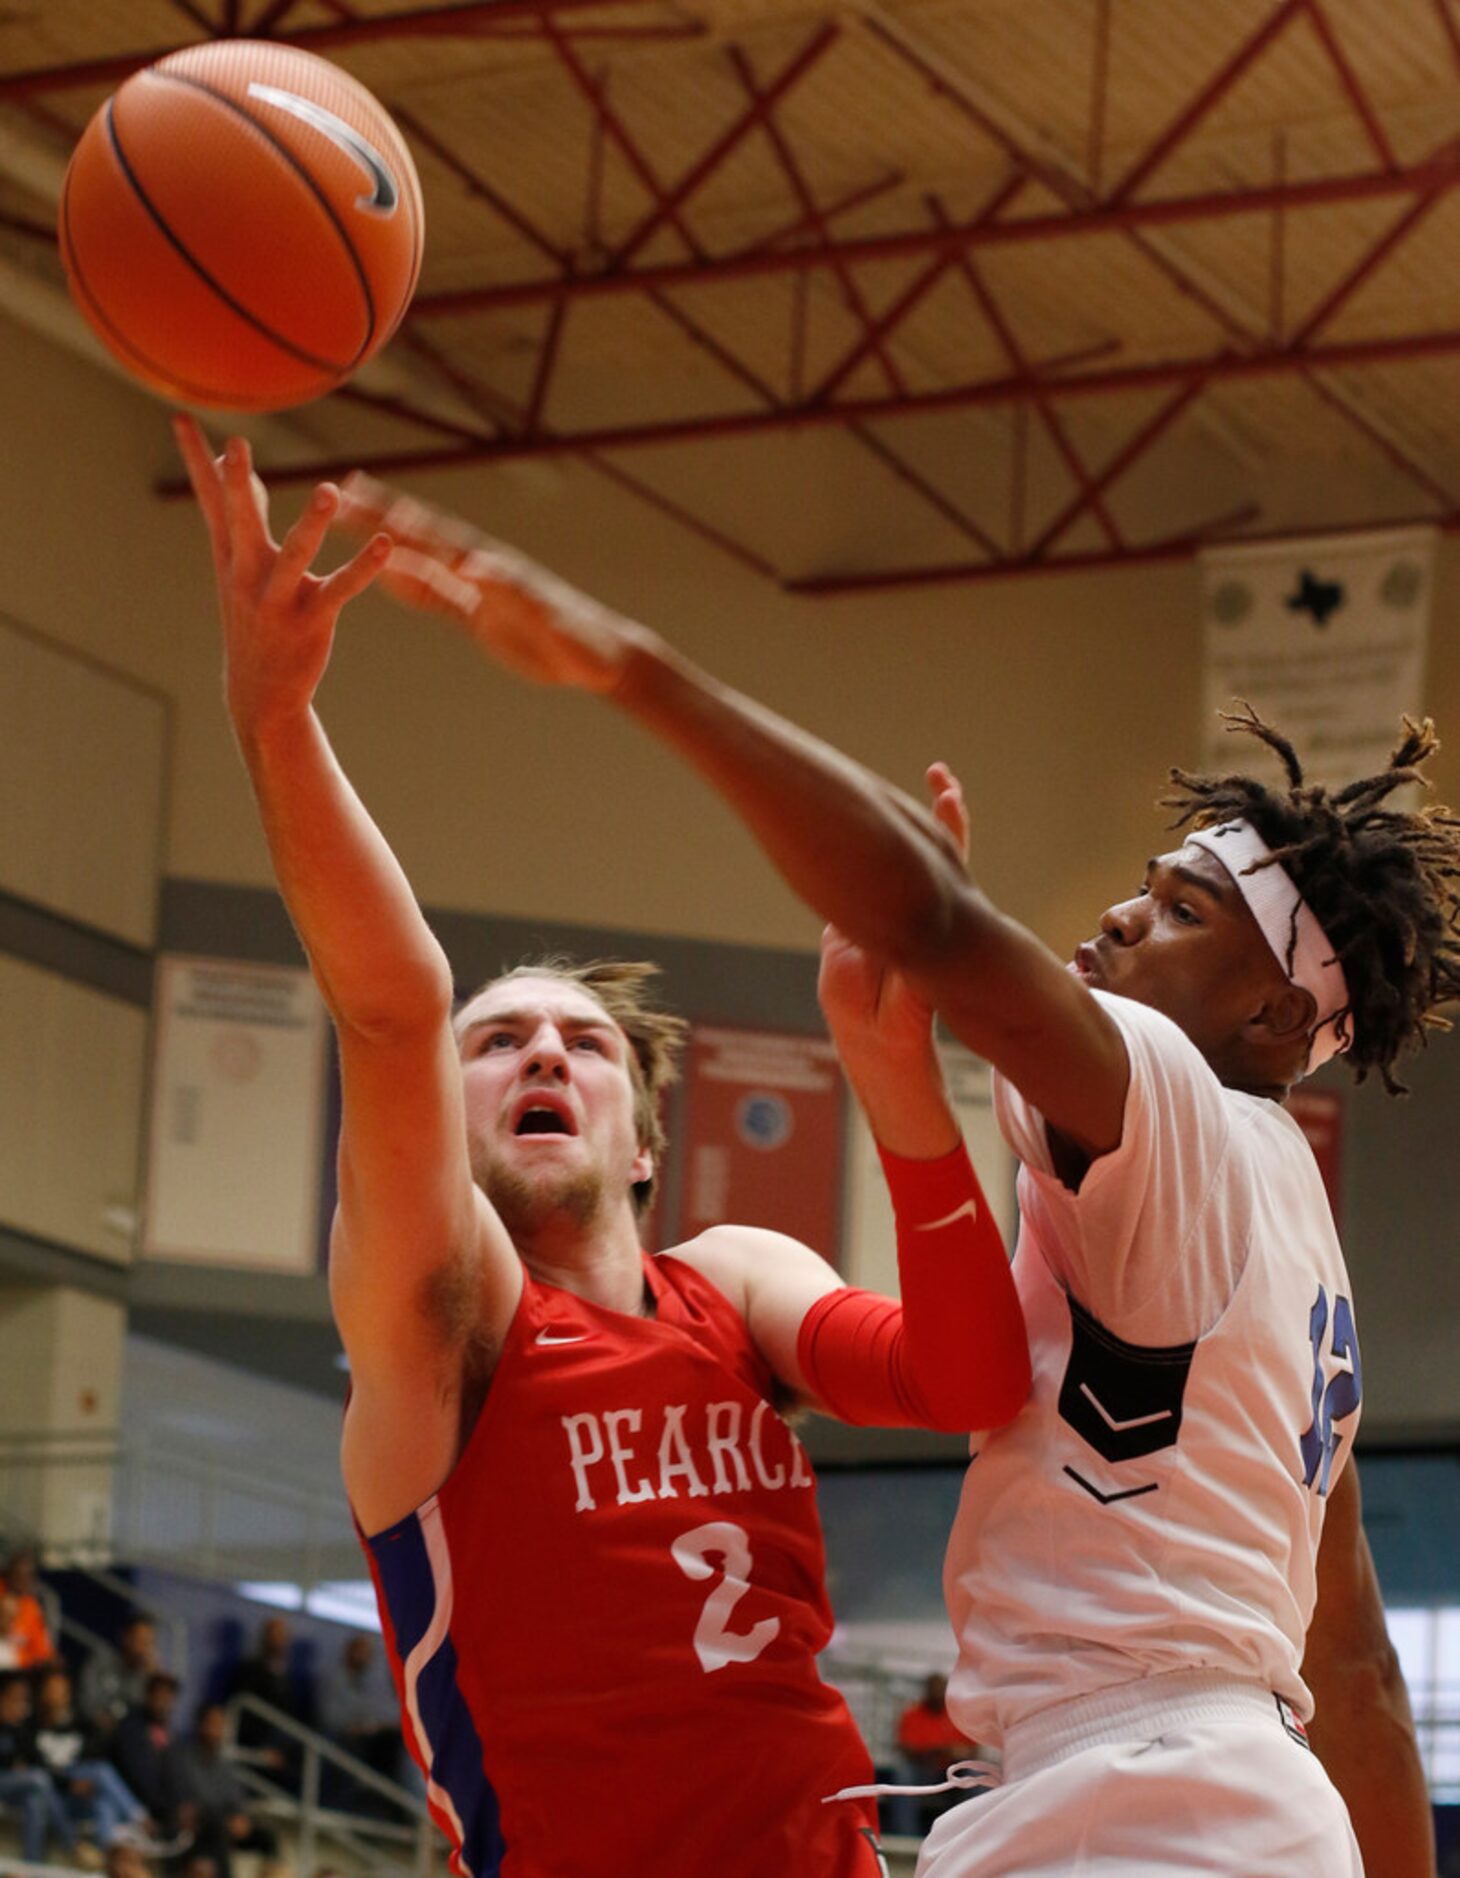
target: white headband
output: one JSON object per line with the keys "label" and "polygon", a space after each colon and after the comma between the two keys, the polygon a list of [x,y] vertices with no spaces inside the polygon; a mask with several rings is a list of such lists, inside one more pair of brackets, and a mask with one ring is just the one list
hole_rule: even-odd
{"label": "white headband", "polygon": [[1348,989],[1343,969],[1321,925],[1280,862],[1259,867],[1273,852],[1249,822],[1239,819],[1187,833],[1185,842],[1211,853],[1230,874],[1289,981],[1308,991],[1315,1001],[1317,1015],[1304,1074],[1310,1074],[1335,1054],[1347,1050],[1352,1040],[1347,1021]]}

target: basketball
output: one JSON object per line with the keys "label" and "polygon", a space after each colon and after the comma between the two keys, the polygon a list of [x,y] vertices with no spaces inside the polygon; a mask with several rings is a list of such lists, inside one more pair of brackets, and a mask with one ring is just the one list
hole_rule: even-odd
{"label": "basketball", "polygon": [[418,278],[424,224],[419,183],[406,142],[379,102],[355,79],[313,54],[262,41],[230,40],[181,49],[128,79],[91,119],[71,156],[60,203],[59,239],[72,297],[99,338],[138,379],[173,400],[240,411],[277,410],[309,401],[339,385],[390,338],[405,313]]}

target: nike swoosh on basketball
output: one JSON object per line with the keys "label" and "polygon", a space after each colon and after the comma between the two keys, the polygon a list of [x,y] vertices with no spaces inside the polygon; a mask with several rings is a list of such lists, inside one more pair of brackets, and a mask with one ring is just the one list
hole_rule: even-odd
{"label": "nike swoosh on basketball", "polygon": [[979,1209],[976,1201],[972,1198],[968,1198],[945,1217],[919,1225],[915,1229],[919,1231],[933,1231],[949,1226],[964,1217],[976,1221],[979,1216]]}
{"label": "nike swoosh on basketball", "polygon": [[571,1344],[586,1340],[589,1333],[562,1334],[546,1328],[539,1331],[535,1340],[536,1344],[549,1346]]}

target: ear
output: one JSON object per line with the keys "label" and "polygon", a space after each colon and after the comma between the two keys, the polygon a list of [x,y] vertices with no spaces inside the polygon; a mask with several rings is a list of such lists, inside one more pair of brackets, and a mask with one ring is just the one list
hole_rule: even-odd
{"label": "ear", "polygon": [[1281,989],[1268,997],[1250,1023],[1266,1043],[1279,1046],[1288,1046],[1308,1037],[1311,1033],[1317,1017],[1316,1001],[1311,993],[1301,986],[1285,982]]}
{"label": "ear", "polygon": [[651,1149],[641,1146],[635,1157],[631,1167],[630,1184],[635,1186],[652,1178],[655,1172],[655,1158]]}

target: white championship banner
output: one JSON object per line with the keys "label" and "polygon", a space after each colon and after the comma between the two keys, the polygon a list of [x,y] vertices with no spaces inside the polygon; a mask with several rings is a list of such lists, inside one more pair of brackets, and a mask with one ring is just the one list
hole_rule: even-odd
{"label": "white championship banner", "polygon": [[1401,714],[1421,715],[1437,531],[1426,526],[1209,549],[1201,555],[1204,642],[1202,746],[1197,768],[1222,773],[1241,770],[1275,779],[1280,767],[1254,740],[1227,735],[1217,717],[1242,698],[1295,745],[1308,782],[1340,785],[1382,769],[1399,736]]}
{"label": "white championship banner", "polygon": [[[843,1275],[849,1283],[888,1295],[899,1295],[894,1221],[876,1145],[860,1110],[852,1103],[849,1125]],[[1017,1224],[1014,1157],[1001,1137],[994,1117],[989,1067],[960,1044],[944,1042],[938,1048],[950,1097],[990,1209],[1012,1254]]]}
{"label": "white championship banner", "polygon": [[164,956],[158,972],[143,1252],[154,1257],[307,1274],[317,1269],[327,1022],[322,1001],[307,970],[209,958]]}

